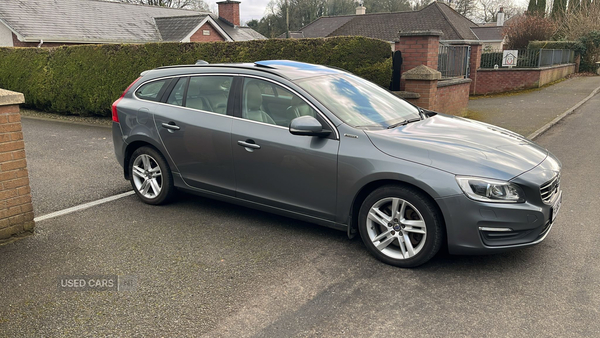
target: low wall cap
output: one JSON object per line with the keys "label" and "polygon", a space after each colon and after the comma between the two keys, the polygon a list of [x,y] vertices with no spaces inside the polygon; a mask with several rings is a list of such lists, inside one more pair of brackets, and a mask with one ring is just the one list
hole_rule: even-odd
{"label": "low wall cap", "polygon": [[441,80],[441,72],[438,71],[424,65],[419,66],[409,70],[402,74],[402,78],[406,80]]}
{"label": "low wall cap", "polygon": [[13,105],[17,105],[21,104],[25,102],[24,96],[22,93],[6,90],[0,88],[0,106]]}
{"label": "low wall cap", "polygon": [[400,37],[419,36],[442,36],[443,32],[439,30],[422,30],[417,31],[400,31],[399,34]]}

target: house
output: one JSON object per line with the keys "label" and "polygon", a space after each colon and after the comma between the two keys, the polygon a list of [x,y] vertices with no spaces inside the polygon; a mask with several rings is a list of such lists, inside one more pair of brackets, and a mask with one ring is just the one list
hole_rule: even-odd
{"label": "house", "polygon": [[[471,43],[480,40],[470,28],[478,25],[461,15],[446,3],[440,2],[433,2],[421,10],[390,13],[377,13],[365,14],[365,7],[361,6],[357,7],[356,14],[340,16],[322,17],[303,27],[300,31],[290,32],[290,37],[316,38],[321,37],[344,36],[362,36],[380,39],[389,42],[393,48],[395,42],[399,40],[398,33],[400,32],[437,30],[443,33],[439,42],[449,44],[462,44]],[[279,37],[285,38],[285,34]]]}
{"label": "house", "polygon": [[503,8],[501,7],[498,12],[496,22],[493,22],[481,25],[477,27],[471,27],[471,29],[476,35],[479,39],[482,45],[484,51],[496,51],[503,50],[504,46],[506,42],[503,32],[504,29],[505,19]]}
{"label": "house", "polygon": [[17,47],[49,47],[61,45],[80,44],[133,43],[171,42],[244,41],[258,39],[266,38],[249,27],[240,26],[239,1],[224,1],[218,2],[219,15],[197,11],[94,0],[62,0],[58,1],[38,0],[24,0],[4,1],[0,2],[0,46]]}

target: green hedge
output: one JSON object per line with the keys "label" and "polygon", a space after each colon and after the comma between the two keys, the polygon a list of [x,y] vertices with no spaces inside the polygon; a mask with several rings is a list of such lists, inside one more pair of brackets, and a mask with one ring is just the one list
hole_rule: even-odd
{"label": "green hedge", "polygon": [[110,105],[142,71],[166,65],[192,64],[199,59],[212,63],[245,62],[272,59],[286,59],[333,66],[345,69],[385,87],[389,85],[391,77],[391,56],[389,43],[379,40],[361,37],[336,37],[324,39],[277,39],[240,42],[184,43],[157,43],[138,45],[83,45],[47,49],[27,48],[0,48],[0,87],[24,93],[27,107],[64,114],[110,116]]}

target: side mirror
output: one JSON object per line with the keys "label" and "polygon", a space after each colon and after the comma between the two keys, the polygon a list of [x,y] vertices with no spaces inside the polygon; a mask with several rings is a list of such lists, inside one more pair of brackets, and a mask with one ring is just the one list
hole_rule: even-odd
{"label": "side mirror", "polygon": [[297,117],[291,121],[289,129],[290,133],[294,135],[310,136],[327,137],[331,132],[331,130],[324,129],[320,122],[315,118],[311,116],[307,115],[305,116]]}

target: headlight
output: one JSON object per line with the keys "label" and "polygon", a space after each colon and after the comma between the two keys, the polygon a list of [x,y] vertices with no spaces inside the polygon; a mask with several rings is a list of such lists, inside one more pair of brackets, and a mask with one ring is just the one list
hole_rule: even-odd
{"label": "headlight", "polygon": [[484,178],[474,177],[456,176],[456,179],[463,192],[470,198],[477,201],[501,203],[516,203],[525,201],[524,194],[520,187],[512,183],[504,181]]}

